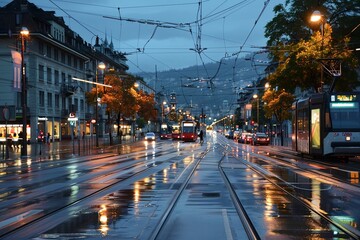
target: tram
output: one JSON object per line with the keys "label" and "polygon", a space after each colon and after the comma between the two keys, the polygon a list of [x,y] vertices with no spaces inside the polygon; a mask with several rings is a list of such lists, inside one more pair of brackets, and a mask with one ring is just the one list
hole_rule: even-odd
{"label": "tram", "polygon": [[348,158],[360,155],[360,92],[345,93],[329,92],[315,94],[305,99],[298,100],[292,104],[292,126],[293,130],[292,139],[292,149],[300,154],[309,156],[322,158],[327,157],[332,157],[341,158],[347,160]]}
{"label": "tram", "polygon": [[189,120],[187,121],[182,121],[181,124],[181,139],[184,141],[190,141],[194,142],[196,141],[198,136],[197,135],[197,124],[195,121]]}
{"label": "tram", "polygon": [[166,139],[171,138],[170,126],[169,128],[168,124],[164,123],[161,124],[160,135],[160,139]]}
{"label": "tram", "polygon": [[173,124],[171,127],[171,135],[173,140],[180,140],[181,138],[181,129],[179,124]]}

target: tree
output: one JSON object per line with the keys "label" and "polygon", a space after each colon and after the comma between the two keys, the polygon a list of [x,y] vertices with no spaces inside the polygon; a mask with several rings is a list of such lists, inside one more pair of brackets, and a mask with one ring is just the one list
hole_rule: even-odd
{"label": "tree", "polygon": [[[327,59],[332,58],[341,59],[342,63],[343,74],[340,78],[341,84],[336,86],[338,90],[351,90],[358,86],[357,75],[355,70],[358,66],[358,60],[353,52],[351,48],[354,41],[350,38],[359,39],[358,35],[352,34],[360,20],[360,5],[359,1],[354,1],[324,0],[322,6],[314,5],[314,1],[292,0],[287,0],[285,5],[281,4],[277,5],[274,9],[275,17],[266,25],[265,36],[269,38],[268,43],[272,60],[277,63],[276,71],[268,78],[272,85],[287,89],[287,91],[293,92],[297,86],[304,90],[312,89],[316,92],[322,84],[320,80],[321,66],[319,59]],[[309,23],[310,16],[315,9],[320,11],[324,14],[327,21],[322,35],[319,30],[320,25],[314,26]],[[333,80],[331,76],[325,73],[323,79],[325,84],[330,84]],[[353,22],[346,20],[351,18]],[[332,36],[333,30],[332,25],[334,28],[334,33]],[[313,32],[310,27],[313,27]]]}
{"label": "tree", "polygon": [[[265,91],[265,92],[262,98],[262,100],[267,104],[264,104],[264,113],[266,118],[270,119],[274,117],[275,117],[276,122],[282,127],[284,121],[292,119],[291,118],[291,112],[292,104],[294,101],[294,96],[290,93],[286,92],[284,89],[280,90],[270,89],[270,88]],[[283,145],[283,132],[281,129],[281,145]]]}
{"label": "tree", "polygon": [[[309,40],[300,40],[299,42],[275,48],[272,52],[273,56],[277,59],[278,63],[275,72],[268,77],[268,80],[272,86],[278,86],[279,89],[285,89],[290,92],[294,92],[296,87],[298,87],[302,90],[312,90],[317,92],[323,84],[331,85],[333,78],[331,75],[324,71],[323,82],[321,82],[321,76],[322,66],[319,59],[341,59],[342,63],[343,73],[340,79],[342,84],[338,85],[337,88],[341,90],[351,90],[360,84],[359,83],[356,76],[355,69],[357,62],[352,53],[349,49],[342,47],[336,47],[331,36],[332,30],[330,25],[325,25],[324,36],[322,36],[320,32],[316,32]],[[348,44],[348,39],[344,38],[344,45]]]}
{"label": "tree", "polygon": [[138,112],[138,116],[139,116],[145,120],[143,121],[155,121],[157,116],[155,111],[153,111],[155,107],[155,101],[154,94],[148,94],[141,90],[140,90],[137,95],[137,100],[139,107]]}

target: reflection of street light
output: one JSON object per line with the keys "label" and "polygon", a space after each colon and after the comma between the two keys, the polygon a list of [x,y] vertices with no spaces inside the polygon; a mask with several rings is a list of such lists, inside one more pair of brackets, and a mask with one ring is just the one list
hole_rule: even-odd
{"label": "reflection of street light", "polygon": [[104,63],[102,62],[101,62],[97,64],[96,69],[96,101],[96,114],[95,112],[96,118],[96,123],[95,127],[96,133],[96,147],[99,147],[99,138],[98,125],[99,127],[98,118],[98,83],[98,69],[104,70],[106,67]]}
{"label": "reflection of street light", "polygon": [[27,154],[27,104],[26,85],[26,81],[24,60],[25,42],[25,37],[29,36],[29,31],[26,27],[22,27],[20,32],[21,40],[21,71],[22,91],[22,105],[23,125],[22,129],[23,133],[22,142],[21,156],[26,156]]}
{"label": "reflection of street light", "polygon": [[257,103],[257,123],[259,127],[259,97],[256,93],[255,95],[254,93],[253,98],[256,99]]}
{"label": "reflection of street light", "polygon": [[[310,20],[312,22],[316,23],[320,23],[321,39],[321,57],[322,59],[323,50],[324,40],[325,22],[323,16],[320,11],[316,10],[312,13]],[[322,92],[323,84],[323,67],[321,67],[320,85],[321,90]]]}
{"label": "reflection of street light", "polygon": [[166,105],[166,101],[163,101],[162,104],[162,122],[164,122],[164,106]]}

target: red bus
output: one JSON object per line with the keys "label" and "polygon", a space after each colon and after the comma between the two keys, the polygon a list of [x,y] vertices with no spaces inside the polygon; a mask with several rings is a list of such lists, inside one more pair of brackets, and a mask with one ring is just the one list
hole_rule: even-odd
{"label": "red bus", "polygon": [[190,121],[182,121],[181,125],[181,129],[182,133],[181,132],[181,137],[183,141],[190,141],[194,142],[196,141],[198,136],[197,135],[197,125],[195,121],[194,121],[188,120]]}

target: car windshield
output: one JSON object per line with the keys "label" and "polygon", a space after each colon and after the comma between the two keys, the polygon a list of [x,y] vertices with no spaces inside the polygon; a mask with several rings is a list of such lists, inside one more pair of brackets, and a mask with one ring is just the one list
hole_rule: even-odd
{"label": "car windshield", "polygon": [[259,137],[266,137],[268,136],[264,133],[257,133],[256,136]]}

